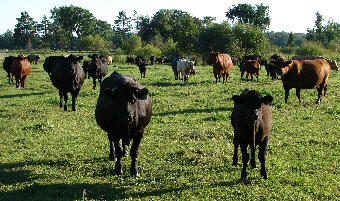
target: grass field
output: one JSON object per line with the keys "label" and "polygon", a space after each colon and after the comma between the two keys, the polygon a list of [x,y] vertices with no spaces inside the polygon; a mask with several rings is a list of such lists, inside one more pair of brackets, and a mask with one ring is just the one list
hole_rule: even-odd
{"label": "grass field", "polygon": [[[301,91],[303,103],[299,103],[293,89],[289,97],[288,104],[284,104],[284,92],[281,80],[273,81],[266,77],[264,67],[259,82],[248,82],[240,79],[240,73],[237,66],[232,73],[227,84],[215,83],[211,66],[197,66],[198,74],[189,78],[189,82],[185,83],[175,80],[170,65],[158,65],[149,67],[146,77],[141,79],[137,66],[116,64],[109,65],[109,75],[114,71],[135,76],[141,84],[150,90],[153,104],[153,116],[147,128],[139,150],[138,166],[141,177],[137,178],[129,176],[130,157],[123,158],[124,174],[119,176],[111,174],[115,164],[109,161],[109,145],[106,133],[100,129],[96,122],[94,115],[99,90],[92,90],[92,80],[86,80],[77,100],[77,112],[65,111],[59,107],[58,90],[54,88],[43,67],[44,55],[39,64],[35,65],[27,81],[27,87],[16,89],[14,84],[9,84],[4,69],[0,70],[0,133],[1,137],[0,154],[0,201],[42,200],[205,200],[340,200],[339,126],[340,118],[340,77],[339,72],[332,71],[328,91],[328,97],[319,105],[315,104],[317,93],[316,89]],[[267,158],[269,180],[262,179],[258,169],[250,169],[249,184],[244,184],[241,180],[241,165],[232,166],[233,143],[233,131],[230,121],[230,117],[233,106],[232,95],[239,94],[244,88],[255,89],[264,95],[269,94],[275,98],[271,105],[273,113],[273,125]]]}

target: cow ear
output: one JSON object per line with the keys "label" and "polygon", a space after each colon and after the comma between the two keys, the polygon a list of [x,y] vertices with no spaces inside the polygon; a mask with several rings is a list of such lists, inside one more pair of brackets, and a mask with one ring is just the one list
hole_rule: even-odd
{"label": "cow ear", "polygon": [[116,92],[115,94],[117,87],[110,89],[109,88],[105,88],[104,90],[104,94],[111,98],[115,98]]}
{"label": "cow ear", "polygon": [[235,102],[233,103],[240,104],[244,103],[244,98],[238,95],[234,95],[232,98],[232,100]]}
{"label": "cow ear", "polygon": [[271,95],[267,95],[261,98],[261,102],[267,105],[268,105],[273,101],[273,97]]}
{"label": "cow ear", "polygon": [[135,94],[136,97],[142,100],[146,100],[149,93],[148,89],[147,88],[143,88],[138,90],[137,90]]}

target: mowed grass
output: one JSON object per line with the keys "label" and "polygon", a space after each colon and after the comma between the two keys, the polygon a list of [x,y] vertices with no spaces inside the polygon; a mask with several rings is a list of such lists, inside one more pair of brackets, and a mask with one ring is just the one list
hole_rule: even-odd
{"label": "mowed grass", "polygon": [[[339,72],[332,71],[328,89],[328,97],[319,105],[315,104],[317,93],[316,89],[302,90],[303,103],[299,103],[292,89],[288,104],[284,104],[284,92],[281,80],[273,81],[266,77],[265,68],[261,69],[260,82],[240,80],[240,70],[235,68],[226,84],[215,84],[211,66],[197,66],[198,74],[189,78],[189,82],[185,83],[175,80],[170,65],[157,65],[148,67],[146,78],[140,78],[138,67],[134,65],[114,64],[109,66],[109,75],[114,71],[133,76],[150,91],[153,104],[153,116],[147,128],[139,150],[138,166],[141,177],[137,178],[129,176],[129,169],[131,160],[128,156],[123,159],[124,174],[119,176],[111,174],[115,163],[109,161],[109,145],[106,133],[97,125],[94,114],[99,90],[92,90],[92,80],[86,79],[77,101],[78,112],[66,111],[59,107],[58,91],[51,83],[47,74],[43,69],[44,55],[39,64],[35,65],[27,81],[27,87],[16,89],[14,84],[9,84],[5,72],[1,68],[0,75],[0,200],[142,200],[338,200],[340,196],[339,151],[340,109]],[[233,107],[232,95],[239,94],[244,88],[255,89],[264,95],[269,94],[275,98],[271,105],[273,113],[273,126],[267,156],[267,166],[270,180],[262,179],[258,169],[250,169],[249,184],[244,184],[241,180],[241,163],[237,166],[232,166],[233,142],[233,129],[230,122],[230,117]]]}

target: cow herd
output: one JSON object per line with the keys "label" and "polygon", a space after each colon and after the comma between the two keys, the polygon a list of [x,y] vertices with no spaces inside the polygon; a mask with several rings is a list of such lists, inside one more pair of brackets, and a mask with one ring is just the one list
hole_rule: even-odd
{"label": "cow herd", "polygon": [[[72,98],[72,111],[76,111],[76,100],[86,78],[93,78],[93,89],[97,88],[97,79],[100,87],[100,92],[95,111],[95,117],[98,125],[107,133],[110,144],[110,159],[116,161],[115,168],[115,174],[122,174],[122,158],[126,153],[126,147],[132,141],[130,152],[131,161],[130,174],[138,177],[137,162],[138,149],[143,136],[145,127],[149,124],[152,114],[152,103],[148,89],[141,85],[134,77],[113,72],[110,76],[106,77],[108,73],[108,67],[112,62],[112,58],[95,54],[88,56],[90,60],[85,60],[80,66],[83,56],[68,55],[62,56],[50,56],[45,59],[43,67],[48,74],[53,85],[59,90],[60,107],[68,111],[68,92]],[[287,103],[290,89],[295,88],[297,98],[301,101],[300,89],[309,89],[316,88],[318,92],[317,104],[321,102],[321,95],[326,96],[330,70],[339,70],[335,61],[319,57],[295,57],[290,61],[277,54],[272,55],[269,62],[263,60],[260,55],[249,55],[240,60],[227,54],[212,52],[206,62],[213,67],[213,73],[216,85],[222,79],[222,83],[227,83],[229,75],[234,69],[235,65],[239,64],[242,80],[245,72],[248,81],[250,74],[252,82],[254,75],[258,82],[261,66],[265,66],[268,75],[273,79],[281,77],[285,94],[285,102]],[[255,153],[255,147],[259,145],[259,152],[258,157],[261,164],[260,172],[262,177],[267,179],[268,175],[266,167],[266,154],[272,123],[272,113],[269,104],[274,100],[271,95],[262,96],[258,91],[246,89],[241,94],[233,96],[234,106],[231,117],[231,122],[234,129],[234,145],[233,164],[238,164],[238,147],[241,148],[243,166],[241,176],[242,180],[247,180],[248,174],[247,170],[249,160],[252,168],[256,168]],[[27,77],[32,69],[32,64],[36,64],[40,58],[39,54],[27,56],[19,55],[17,57],[11,56],[5,58],[3,66],[9,77],[9,82],[13,82],[15,76],[16,87],[25,87]],[[176,80],[188,81],[189,75],[196,74],[195,70],[196,62],[186,60],[179,56],[173,59],[170,63]],[[139,69],[141,78],[145,78],[148,65],[143,57],[139,56],[135,60],[127,56],[127,63],[136,64]],[[151,65],[164,62],[164,58],[150,57]],[[250,157],[248,150],[250,146]]]}

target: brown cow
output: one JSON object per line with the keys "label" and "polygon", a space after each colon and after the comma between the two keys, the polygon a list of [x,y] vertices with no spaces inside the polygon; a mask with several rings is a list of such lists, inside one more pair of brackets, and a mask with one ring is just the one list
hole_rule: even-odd
{"label": "brown cow", "polygon": [[[269,104],[273,101],[273,97],[270,95],[262,96],[258,91],[245,89],[241,95],[234,95],[232,98],[234,102],[234,108],[231,117],[231,122],[234,129],[234,137],[233,141],[234,145],[233,164],[237,166],[238,160],[238,147],[241,146],[243,169],[242,168],[241,178],[247,181],[248,173],[247,169],[249,160],[250,157],[250,163],[252,168],[256,168],[255,151],[256,145],[259,145],[259,149],[258,158],[261,164],[261,168],[260,172],[263,178],[267,179],[268,175],[266,167],[266,154],[272,123],[272,112]],[[249,155],[248,146],[250,147],[251,153],[251,158]]]}
{"label": "brown cow", "polygon": [[241,69],[241,79],[242,79],[245,72],[247,72],[246,77],[248,82],[249,78],[249,75],[251,75],[251,81],[253,81],[253,75],[255,75],[258,81],[260,73],[260,62],[259,64],[258,60],[246,60],[243,65]]}
{"label": "brown cow", "polygon": [[208,64],[213,66],[213,73],[216,80],[216,85],[219,80],[222,76],[223,79],[223,83],[226,82],[231,72],[234,68],[234,66],[230,56],[227,54],[223,54],[212,52],[209,56],[207,62]]}
{"label": "brown cow", "polygon": [[21,87],[25,88],[26,86],[26,80],[28,76],[31,72],[32,68],[32,66],[28,60],[28,57],[27,57],[23,55],[18,55],[18,57],[13,57],[13,61],[10,68],[10,71],[15,78],[16,82],[16,88],[19,88],[21,83]]}
{"label": "brown cow", "polygon": [[339,71],[339,68],[336,61],[334,60],[329,59],[321,56],[294,56],[293,55],[292,60],[310,60],[321,59],[325,59],[330,65],[330,69],[333,70]]}
{"label": "brown cow", "polygon": [[326,96],[328,82],[330,74],[330,63],[323,59],[309,60],[292,60],[284,61],[283,59],[279,59],[277,62],[278,71],[278,75],[281,75],[284,89],[285,91],[285,102],[287,103],[288,98],[289,94],[289,90],[296,87],[296,95],[301,103],[301,97],[300,93],[301,89],[308,89],[317,88],[318,94],[318,98],[316,102],[317,104],[321,102],[321,95]]}

